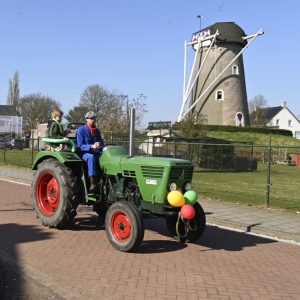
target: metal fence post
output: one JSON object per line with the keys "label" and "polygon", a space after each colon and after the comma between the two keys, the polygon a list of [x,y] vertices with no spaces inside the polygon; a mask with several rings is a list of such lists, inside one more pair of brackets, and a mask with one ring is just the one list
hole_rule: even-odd
{"label": "metal fence post", "polygon": [[272,152],[271,139],[271,135],[270,133],[269,138],[268,153],[267,170],[267,183],[266,200],[266,204],[265,204],[267,208],[269,208],[270,198],[270,184],[271,186],[270,180],[271,174]]}
{"label": "metal fence post", "polygon": [[4,158],[3,156],[4,162],[5,164],[6,160],[6,147],[5,136],[3,140],[4,146],[4,150],[3,148],[4,154]]}
{"label": "metal fence post", "polygon": [[173,158],[176,158],[176,139],[174,135],[173,138]]}
{"label": "metal fence post", "polygon": [[148,156],[149,154],[149,136],[147,139],[147,152],[146,152]]}
{"label": "metal fence post", "polygon": [[31,166],[33,164],[34,156],[34,139],[32,136],[31,145]]}
{"label": "metal fence post", "polygon": [[220,158],[220,165],[222,171],[223,168],[223,147],[221,144],[220,151],[221,149]]}

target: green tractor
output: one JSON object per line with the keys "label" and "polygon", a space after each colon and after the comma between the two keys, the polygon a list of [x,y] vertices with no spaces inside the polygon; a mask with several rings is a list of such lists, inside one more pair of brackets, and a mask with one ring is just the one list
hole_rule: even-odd
{"label": "green tractor", "polygon": [[[46,150],[42,150],[36,155],[32,168],[35,172],[32,187],[32,195],[33,205],[38,217],[45,226],[60,228],[64,228],[68,226],[76,215],[78,205],[92,205],[95,212],[101,217],[105,219],[106,234],[112,246],[118,250],[127,252],[135,250],[143,240],[144,234],[143,215],[165,217],[167,227],[171,235],[182,242],[194,242],[203,234],[206,224],[205,212],[197,200],[197,194],[191,190],[191,183],[193,172],[193,165],[189,160],[138,156],[130,156],[125,148],[108,144],[103,150],[99,163],[102,174],[99,179],[97,192],[93,195],[88,194],[89,183],[85,164],[77,153],[75,137],[66,144],[63,139],[43,139],[47,144]],[[74,129],[74,123],[68,126]]]}

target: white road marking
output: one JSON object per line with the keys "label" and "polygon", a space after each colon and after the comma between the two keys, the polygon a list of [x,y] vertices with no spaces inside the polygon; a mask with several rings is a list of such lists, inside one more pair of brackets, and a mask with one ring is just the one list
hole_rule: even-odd
{"label": "white road marking", "polygon": [[0,177],[0,180],[12,183],[14,183],[27,186],[31,186],[31,184],[18,181],[12,180],[7,179],[3,178]]}

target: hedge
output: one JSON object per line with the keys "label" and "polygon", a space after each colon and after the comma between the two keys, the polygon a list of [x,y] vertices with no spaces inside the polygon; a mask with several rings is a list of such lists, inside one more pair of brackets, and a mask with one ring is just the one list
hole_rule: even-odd
{"label": "hedge", "polygon": [[271,134],[275,134],[287,136],[293,136],[292,132],[289,130],[273,128],[261,127],[240,127],[236,126],[216,125],[194,125],[197,126],[199,130],[206,131],[213,131],[234,132],[247,132],[258,133]]}

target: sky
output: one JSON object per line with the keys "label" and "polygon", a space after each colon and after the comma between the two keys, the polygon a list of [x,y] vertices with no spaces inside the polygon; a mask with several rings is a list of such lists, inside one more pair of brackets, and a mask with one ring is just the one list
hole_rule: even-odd
{"label": "sky", "polygon": [[[190,41],[192,34],[200,29],[200,19],[196,17],[201,15],[201,27],[204,28],[217,22],[235,22],[249,35],[257,32],[260,28],[264,28],[265,34],[257,38],[243,54],[248,101],[259,95],[263,95],[269,106],[279,106],[285,100],[288,107],[296,116],[300,116],[299,97],[298,91],[300,63],[299,15],[300,1],[294,0],[278,1],[256,0],[138,0],[0,0],[0,104],[6,104],[9,80],[17,70],[20,76],[20,97],[36,92],[52,97],[60,102],[63,110],[67,112],[79,103],[81,93],[91,84],[98,84],[110,90],[114,90],[133,98],[140,94],[147,96],[147,111],[143,121],[145,127],[148,122],[163,121],[176,121],[181,107],[183,88],[184,40]],[[188,62],[192,61],[194,53],[188,51]]]}

